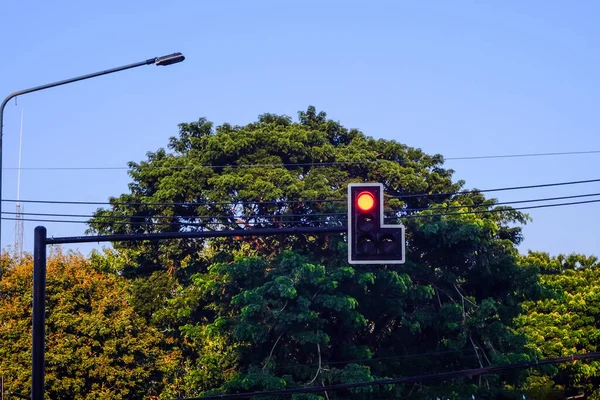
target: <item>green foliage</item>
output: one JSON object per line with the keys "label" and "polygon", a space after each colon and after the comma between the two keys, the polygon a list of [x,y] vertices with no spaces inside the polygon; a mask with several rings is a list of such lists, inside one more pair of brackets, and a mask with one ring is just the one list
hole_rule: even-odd
{"label": "green foliage", "polygon": [[[110,233],[260,228],[286,226],[336,226],[344,223],[347,184],[353,182],[382,182],[387,196],[386,209],[407,225],[407,264],[398,268],[347,266],[343,235],[305,235],[115,244],[121,258],[119,273],[131,279],[134,309],[169,338],[172,350],[179,350],[185,359],[180,390],[189,397],[204,393],[249,391],[278,387],[294,387],[446,371],[526,359],[523,337],[510,330],[512,319],[520,313],[520,303],[539,290],[535,271],[519,267],[515,246],[522,240],[518,224],[526,223],[527,217],[506,207],[490,213],[460,214],[475,209],[482,212],[494,206],[495,200],[470,192],[451,194],[460,190],[464,182],[452,182],[452,170],[443,169],[443,158],[393,141],[373,139],[354,129],[348,129],[309,106],[296,123],[286,116],[264,114],[255,122],[242,126],[222,125],[215,128],[207,119],[179,125],[179,136],[170,138],[169,149],[149,153],[146,161],[130,164],[130,192],[112,199],[111,209],[99,209],[90,223],[91,232]],[[372,387],[342,394],[348,398],[369,392],[380,397],[448,395],[441,387],[416,388],[397,385],[384,388]],[[451,387],[455,395],[470,395],[476,389],[494,393],[505,390],[504,380],[488,378],[485,382],[462,381]],[[522,376],[510,376],[513,387],[523,380]],[[430,196],[399,196],[422,193],[443,193]],[[425,357],[409,357],[413,353],[436,353]],[[339,213],[324,219],[323,213]]]}
{"label": "green foliage", "polygon": [[[547,253],[531,252],[522,259],[523,268],[536,269],[541,272],[541,279],[545,286],[545,295],[541,300],[523,302],[524,314],[516,319],[518,331],[526,335],[529,340],[527,346],[537,358],[563,357],[576,353],[583,353],[600,350],[600,265],[597,258],[574,254],[567,256],[550,257]],[[567,394],[574,395],[584,393],[588,396],[599,396],[595,389],[600,386],[600,361],[566,363],[545,371],[549,376],[535,376],[529,383],[531,390],[542,394],[551,391],[566,390]]]}
{"label": "green foliage", "polygon": [[[126,282],[114,275],[109,275],[99,272],[80,255],[56,252],[49,257],[47,281],[47,312],[46,394],[49,399],[136,399],[158,394],[164,390],[164,373],[172,363],[174,355],[161,350],[162,335],[147,324],[133,311],[126,288]],[[7,390],[29,394],[30,375],[32,259],[28,258],[22,265],[8,259],[11,264],[0,281],[0,366]]]}

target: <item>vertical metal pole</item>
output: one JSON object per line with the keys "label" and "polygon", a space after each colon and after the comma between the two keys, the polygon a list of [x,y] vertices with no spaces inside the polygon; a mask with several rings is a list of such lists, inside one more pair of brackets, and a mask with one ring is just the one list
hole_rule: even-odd
{"label": "vertical metal pole", "polygon": [[34,260],[33,283],[33,304],[32,327],[32,375],[31,400],[43,400],[44,396],[45,348],[45,306],[46,284],[46,246],[47,232],[46,228],[42,226],[37,226],[34,232]]}

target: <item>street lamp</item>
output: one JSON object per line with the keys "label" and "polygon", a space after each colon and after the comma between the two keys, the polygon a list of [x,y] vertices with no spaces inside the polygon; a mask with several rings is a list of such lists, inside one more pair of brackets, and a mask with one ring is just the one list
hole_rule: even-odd
{"label": "street lamp", "polygon": [[[0,105],[0,217],[2,208],[2,164],[3,114],[6,104],[12,99],[18,96],[75,82],[130,69],[146,65],[166,66],[184,61],[185,59],[182,53],[177,52],[166,56],[152,58],[147,60],[106,70],[60,81],[27,89],[15,92],[6,97]],[[1,250],[1,222],[0,218],[0,252]]]}

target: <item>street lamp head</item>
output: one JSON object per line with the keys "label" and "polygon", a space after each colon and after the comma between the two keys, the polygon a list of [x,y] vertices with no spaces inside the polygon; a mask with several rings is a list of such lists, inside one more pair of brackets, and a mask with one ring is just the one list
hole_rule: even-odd
{"label": "street lamp head", "polygon": [[185,58],[182,53],[178,52],[172,54],[160,57],[155,58],[153,61],[154,64],[158,66],[165,66],[181,62],[185,60]]}

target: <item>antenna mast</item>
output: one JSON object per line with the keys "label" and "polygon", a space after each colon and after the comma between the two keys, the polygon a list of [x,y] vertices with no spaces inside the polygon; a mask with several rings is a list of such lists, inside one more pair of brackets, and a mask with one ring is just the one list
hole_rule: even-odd
{"label": "antenna mast", "polygon": [[15,239],[15,254],[21,261],[23,254],[24,226],[24,222],[22,216],[22,207],[20,203],[20,194],[21,172],[22,147],[23,129],[23,110],[22,108],[21,118],[19,147],[18,164],[17,191],[16,214]]}

